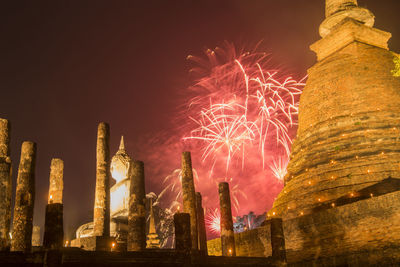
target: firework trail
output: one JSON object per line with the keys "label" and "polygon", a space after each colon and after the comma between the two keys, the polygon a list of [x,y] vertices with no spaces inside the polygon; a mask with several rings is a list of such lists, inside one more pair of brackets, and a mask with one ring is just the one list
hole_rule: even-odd
{"label": "firework trail", "polygon": [[[232,159],[236,155],[242,158],[242,169],[245,161],[246,150],[258,148],[262,161],[263,169],[265,162],[265,153],[273,145],[282,149],[287,156],[290,152],[290,146],[292,142],[289,131],[296,123],[298,111],[298,99],[304,85],[303,80],[297,81],[290,77],[281,77],[276,70],[267,69],[268,57],[265,53],[250,52],[237,54],[235,49],[228,45],[226,49],[207,50],[207,55],[211,69],[209,73],[199,80],[191,89],[199,93],[190,101],[191,119],[195,125],[189,136],[183,139],[195,141],[202,147],[204,161],[211,158],[214,167],[217,159],[224,155],[227,173]],[[196,57],[188,57],[202,66],[207,65],[204,61]],[[225,59],[226,63],[219,63],[221,58]]]}
{"label": "firework trail", "polygon": [[283,182],[285,175],[286,177],[287,171],[287,166],[289,162],[289,159],[286,157],[279,157],[276,161],[276,159],[273,160],[271,165],[269,165],[269,167],[271,170],[275,178],[279,180],[281,182]]}

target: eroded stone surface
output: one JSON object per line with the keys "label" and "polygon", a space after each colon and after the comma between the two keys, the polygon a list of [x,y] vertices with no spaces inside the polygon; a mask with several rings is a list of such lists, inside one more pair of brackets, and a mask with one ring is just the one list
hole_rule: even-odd
{"label": "eroded stone surface", "polygon": [[49,195],[48,204],[54,203],[58,203],[62,204],[63,202],[63,176],[64,164],[63,160],[57,158],[53,158],[51,162],[50,173],[50,178]]}
{"label": "eroded stone surface", "polygon": [[205,223],[204,216],[204,210],[202,204],[202,197],[200,192],[196,192],[196,205],[197,213],[198,233],[198,246],[199,250],[205,253],[207,253],[207,240]]}
{"label": "eroded stone surface", "polygon": [[11,251],[20,251],[29,252],[31,251],[32,241],[33,215],[35,195],[35,172],[36,150],[36,143],[26,141],[22,143],[21,155],[18,172],[16,192],[13,221],[13,228],[11,244]]}
{"label": "eroded stone surface", "polygon": [[103,122],[98,125],[97,144],[97,150],[96,157],[97,155],[96,172],[96,189],[95,194],[94,217],[94,228],[93,232],[94,236],[100,236],[109,237],[110,233],[110,173],[110,163],[109,140],[110,132],[108,123]]}
{"label": "eroded stone surface", "polygon": [[32,246],[39,246],[41,245],[40,242],[41,237],[40,239],[41,231],[40,226],[35,226],[37,225],[33,226],[32,239]]}
{"label": "eroded stone surface", "polygon": [[145,188],[144,163],[140,161],[132,161],[130,165],[131,165],[131,173],[130,194],[129,207],[128,226],[129,230],[127,243],[128,251],[138,251],[146,249],[146,235],[145,202],[146,201]]}
{"label": "eroded stone surface", "polygon": [[223,183],[219,183],[218,192],[219,192],[221,221],[220,220],[221,228],[221,240],[222,256],[235,256],[236,254],[233,226],[231,207],[230,193],[229,188],[229,184],[225,182],[221,182]]}
{"label": "eroded stone surface", "polygon": [[198,248],[198,238],[197,221],[196,204],[195,189],[194,184],[192,167],[191,156],[190,152],[182,152],[182,165],[181,170],[182,174],[182,187],[183,207],[183,211],[190,215],[191,234],[192,244],[192,249],[197,250]]}
{"label": "eroded stone surface", "polygon": [[174,213],[175,243],[175,249],[178,251],[184,251],[189,252],[192,248],[192,244],[193,244],[191,236],[191,224],[190,215],[187,213],[176,213],[175,215]]}
{"label": "eroded stone surface", "polygon": [[12,183],[11,170],[12,168],[10,156],[10,150],[9,146],[10,140],[10,123],[8,120],[0,118],[0,251],[8,249],[10,245],[10,241],[9,234],[10,230],[11,212]]}

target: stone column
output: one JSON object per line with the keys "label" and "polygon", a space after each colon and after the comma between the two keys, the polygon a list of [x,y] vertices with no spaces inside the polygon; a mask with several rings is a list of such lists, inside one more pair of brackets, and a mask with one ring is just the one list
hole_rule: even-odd
{"label": "stone column", "polygon": [[190,152],[182,152],[182,164],[181,168],[182,182],[183,209],[183,212],[190,214],[191,236],[192,244],[191,248],[194,250],[198,250],[198,234],[197,225],[196,202],[195,191],[192,167],[191,156]]}
{"label": "stone column", "polygon": [[40,234],[41,234],[40,230],[40,226],[33,226],[32,239],[32,246],[40,246]]}
{"label": "stone column", "polygon": [[221,216],[221,242],[222,256],[236,256],[235,244],[233,226],[231,207],[230,193],[229,188],[229,184],[226,182],[220,182],[219,185],[220,212]]}
{"label": "stone column", "polygon": [[52,159],[51,164],[50,170],[49,195],[48,203],[46,207],[43,246],[48,249],[61,249],[63,246],[64,233],[63,228],[63,206],[62,202],[63,188],[63,174],[64,164],[61,159]]}
{"label": "stone column", "polygon": [[49,193],[48,204],[55,203],[63,203],[62,199],[63,197],[63,176],[64,164],[63,160],[57,158],[53,158],[51,162],[50,173],[50,180]]}
{"label": "stone column", "polygon": [[110,187],[109,183],[110,177],[110,163],[109,140],[110,131],[108,123],[103,122],[98,125],[97,144],[97,150],[96,157],[97,155],[96,184],[95,198],[94,213],[94,228],[93,232],[94,236],[109,237],[110,233]]}
{"label": "stone column", "polygon": [[11,171],[12,165],[11,166],[10,151],[9,143],[10,141],[10,124],[8,120],[0,118],[0,251],[7,250],[10,245],[9,231],[10,233],[11,209],[12,185]]}
{"label": "stone column", "polygon": [[197,213],[198,233],[198,247],[200,251],[204,254],[208,254],[207,247],[207,243],[206,230],[204,216],[204,210],[202,206],[202,197],[200,192],[196,192],[196,203]]}
{"label": "stone column", "polygon": [[22,143],[21,155],[18,172],[13,221],[13,228],[11,244],[11,251],[19,251],[30,252],[32,243],[33,214],[35,194],[35,177],[36,143],[26,141]]}
{"label": "stone column", "polygon": [[174,216],[175,238],[175,249],[178,251],[185,252],[189,252],[192,248],[191,227],[191,219],[189,214],[187,213],[175,213]]}
{"label": "stone column", "polygon": [[282,223],[282,219],[280,218],[272,218],[271,220],[270,218],[271,241],[272,253],[272,257],[274,261],[283,263],[286,262],[285,240],[284,235]]}
{"label": "stone column", "polygon": [[145,250],[146,246],[146,228],[145,205],[146,198],[145,191],[144,162],[133,160],[130,165],[130,180],[131,178],[130,187],[129,209],[128,222],[128,228],[127,251],[138,251]]}
{"label": "stone column", "polygon": [[348,9],[349,7],[353,7],[357,6],[357,0],[326,0],[326,9],[325,13],[326,17],[328,17],[335,13],[339,11],[342,11]]}

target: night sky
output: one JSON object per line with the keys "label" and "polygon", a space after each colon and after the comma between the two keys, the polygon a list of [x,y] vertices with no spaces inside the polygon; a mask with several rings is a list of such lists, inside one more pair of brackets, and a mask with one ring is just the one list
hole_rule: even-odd
{"label": "night sky", "polygon": [[[185,59],[189,55],[202,55],[205,48],[213,48],[226,40],[239,46],[256,43],[263,39],[259,49],[272,54],[274,60],[287,71],[301,77],[306,75],[306,70],[315,63],[316,58],[308,46],[319,39],[318,28],[324,17],[324,0],[231,0],[87,1],[60,1],[1,1],[0,8],[1,59],[0,64],[0,117],[10,120],[12,125],[11,149],[13,164],[13,182],[15,187],[21,143],[26,140],[37,142],[36,192],[34,224],[43,227],[45,206],[47,202],[50,161],[54,157],[62,158],[65,163],[64,178],[64,221],[66,235],[71,238],[78,225],[91,221],[94,201],[97,124],[102,121],[109,122],[111,129],[111,155],[117,152],[120,136],[124,135],[128,152],[136,159],[148,159],[152,155],[160,153],[158,147],[148,143],[157,135],[176,134],[172,126],[176,124],[177,115],[185,104],[184,91],[193,82],[188,72],[192,65]],[[370,9],[376,16],[375,27],[393,33],[389,46],[392,51],[400,52],[399,0],[360,0],[359,5]],[[147,170],[163,164],[163,157],[177,159],[175,168],[179,168],[180,150],[159,156],[157,160],[145,162]],[[146,181],[146,191],[159,193],[162,189],[158,178],[150,171]],[[193,158],[199,157],[200,153],[193,151]],[[265,204],[264,210],[271,206],[272,202]]]}

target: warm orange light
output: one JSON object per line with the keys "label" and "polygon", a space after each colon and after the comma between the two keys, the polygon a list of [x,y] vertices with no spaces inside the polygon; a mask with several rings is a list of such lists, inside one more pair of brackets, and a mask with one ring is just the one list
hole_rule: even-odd
{"label": "warm orange light", "polygon": [[331,206],[334,207],[335,207],[335,203],[332,203]]}
{"label": "warm orange light", "polygon": [[52,194],[51,196],[50,194],[50,201],[53,197]]}
{"label": "warm orange light", "polygon": [[373,194],[371,192],[370,196],[373,197]]}
{"label": "warm orange light", "polygon": [[112,248],[115,248],[116,244],[115,242],[112,242]]}
{"label": "warm orange light", "polygon": [[232,256],[232,249],[229,249],[228,251],[231,256]]}
{"label": "warm orange light", "polygon": [[354,193],[351,193],[350,196],[353,197],[354,195]]}
{"label": "warm orange light", "polygon": [[304,213],[302,212],[300,212],[300,215],[304,215]]}
{"label": "warm orange light", "polygon": [[67,247],[69,243],[69,241],[67,239],[65,242],[65,247]]}

